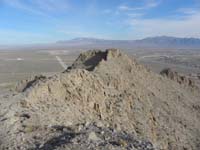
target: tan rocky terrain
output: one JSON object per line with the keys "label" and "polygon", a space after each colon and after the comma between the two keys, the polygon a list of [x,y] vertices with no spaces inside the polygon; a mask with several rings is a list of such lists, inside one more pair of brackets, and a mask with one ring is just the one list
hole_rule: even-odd
{"label": "tan rocky terrain", "polygon": [[182,85],[166,77],[153,73],[126,55],[117,50],[107,50],[104,52],[95,50],[82,53],[73,64],[73,65],[63,72],[50,77],[37,77],[31,81],[26,81],[28,84],[18,85],[20,93],[15,94],[2,97],[0,104],[0,149],[100,149],[152,149],[175,150],[200,150],[200,89],[192,86]]}
{"label": "tan rocky terrain", "polygon": [[195,88],[195,87],[197,88],[195,84],[195,81],[189,78],[184,75],[180,75],[178,72],[174,71],[169,68],[167,68],[163,70],[159,73],[162,75],[168,77],[168,78],[177,82],[180,84],[182,84],[186,86],[189,86]]}

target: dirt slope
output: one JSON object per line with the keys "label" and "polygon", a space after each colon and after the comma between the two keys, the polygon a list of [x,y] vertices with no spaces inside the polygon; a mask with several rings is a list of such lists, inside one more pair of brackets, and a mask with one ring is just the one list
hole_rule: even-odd
{"label": "dirt slope", "polygon": [[[23,90],[24,92],[12,97],[13,102],[1,112],[0,130],[1,134],[0,146],[3,149],[10,146],[10,149],[37,149],[37,145],[42,145],[57,134],[51,132],[52,127],[58,126],[71,127],[77,125],[92,123],[101,124],[102,127],[109,128],[121,132],[131,133],[140,138],[148,140],[153,144],[155,149],[172,150],[181,150],[185,149],[192,150],[196,150],[200,149],[200,89],[187,86],[183,86],[178,83],[160,75],[154,73],[150,71],[118,50],[106,50],[105,52],[99,51],[89,51],[81,54],[70,68],[64,72],[48,78],[38,78],[34,83],[29,81],[29,86]],[[127,149],[126,144],[122,144],[120,149]],[[55,149],[68,149],[57,146]]]}

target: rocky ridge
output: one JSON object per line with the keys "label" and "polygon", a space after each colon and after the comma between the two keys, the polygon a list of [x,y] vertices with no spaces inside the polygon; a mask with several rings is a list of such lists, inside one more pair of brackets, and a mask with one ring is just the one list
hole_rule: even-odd
{"label": "rocky ridge", "polygon": [[179,83],[180,84],[181,84],[195,88],[195,87],[197,88],[196,84],[195,86],[195,81],[190,79],[190,78],[187,77],[183,75],[181,75],[177,72],[172,70],[173,69],[167,68],[163,70],[159,73],[162,75],[169,78],[170,79],[175,81]]}
{"label": "rocky ridge", "polygon": [[[22,149],[35,148],[42,143],[48,142],[51,138],[55,137],[57,133],[51,133],[51,128],[55,126],[59,126],[69,127],[82,124],[94,122],[102,125],[102,130],[116,130],[117,133],[123,132],[128,133],[137,138],[149,141],[154,146],[149,148],[168,150],[169,149],[175,150],[190,149],[198,150],[200,147],[200,114],[200,95],[199,89],[195,89],[189,90],[191,86],[183,87],[178,83],[163,77],[150,71],[118,50],[113,49],[104,51],[89,51],[81,54],[73,64],[64,72],[48,78],[39,78],[21,92],[12,98],[16,100],[9,106],[9,110],[0,117],[4,119],[1,123],[1,148]],[[128,146],[118,145],[120,147],[105,147],[109,145],[104,144],[104,147],[95,147],[95,149],[132,149]],[[71,140],[53,148],[57,149],[69,149]],[[98,135],[97,131],[93,131],[93,136]],[[78,150],[73,145],[71,141],[71,147]],[[85,146],[84,149],[93,149]],[[131,144],[126,141],[127,145]],[[36,141],[40,141],[39,145]]]}

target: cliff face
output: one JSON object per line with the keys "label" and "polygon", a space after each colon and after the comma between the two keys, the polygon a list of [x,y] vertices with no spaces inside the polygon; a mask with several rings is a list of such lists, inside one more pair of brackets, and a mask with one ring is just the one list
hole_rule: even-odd
{"label": "cliff face", "polygon": [[[10,106],[11,109],[4,115],[8,118],[4,122],[5,130],[0,132],[9,131],[3,139],[2,146],[8,145],[10,147],[14,146],[35,147],[34,136],[42,139],[39,143],[45,143],[49,137],[56,136],[48,130],[53,126],[65,126],[65,127],[89,123],[93,122],[102,126],[110,128],[119,132],[124,131],[131,133],[141,138],[149,140],[153,144],[155,149],[172,149],[176,150],[189,149],[200,150],[200,96],[198,87],[194,89],[189,86],[182,86],[178,83],[147,70],[147,69],[118,50],[111,49],[104,52],[100,51],[89,51],[81,54],[70,68],[64,72],[49,78],[38,78],[31,84],[25,88],[23,93],[17,96],[15,103]],[[44,133],[45,138],[36,135]],[[14,136],[17,137],[18,140],[14,140]],[[124,145],[124,148],[129,148]]]}

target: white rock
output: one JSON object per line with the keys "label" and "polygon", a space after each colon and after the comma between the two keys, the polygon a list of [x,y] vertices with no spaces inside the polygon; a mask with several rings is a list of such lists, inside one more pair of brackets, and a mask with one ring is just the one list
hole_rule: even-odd
{"label": "white rock", "polygon": [[98,137],[97,136],[95,132],[91,132],[88,137],[88,140],[93,141],[99,141],[102,140]]}
{"label": "white rock", "polygon": [[102,128],[104,127],[104,124],[100,121],[99,121],[96,123],[97,127]]}

